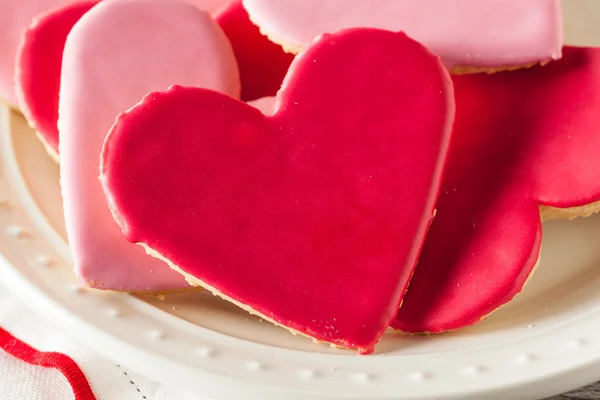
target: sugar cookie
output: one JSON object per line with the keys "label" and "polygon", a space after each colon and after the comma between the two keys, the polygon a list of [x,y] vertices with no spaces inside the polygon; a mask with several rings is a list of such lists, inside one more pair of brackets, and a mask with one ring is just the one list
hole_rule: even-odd
{"label": "sugar cookie", "polygon": [[394,327],[407,332],[441,332],[459,329],[476,323],[513,298],[524,286],[538,262],[542,232],[539,206],[545,205],[544,214],[555,217],[557,209],[570,216],[585,215],[600,210],[600,160],[597,153],[600,141],[600,48],[565,48],[563,59],[547,66],[489,75],[469,75],[454,77],[457,116],[442,191],[437,206],[437,214],[426,240],[418,265]]}
{"label": "sugar cookie", "polygon": [[0,0],[0,102],[6,102],[12,107],[17,108],[17,99],[14,88],[15,63],[15,59],[22,32],[30,25],[35,16],[62,5],[78,2],[77,0]]}
{"label": "sugar cookie", "polygon": [[128,291],[163,291],[187,286],[185,280],[160,261],[147,256],[142,249],[127,242],[112,218],[98,179],[101,147],[107,134],[119,113],[133,106],[148,92],[167,89],[172,83],[205,87],[239,97],[240,85],[235,58],[227,38],[209,14],[186,3],[169,0],[111,0],[99,3],[76,23],[67,39],[63,60],[59,106],[60,158],[61,185],[64,202],[66,228],[77,274],[84,283],[95,288]]}
{"label": "sugar cookie", "polygon": [[267,116],[242,102],[212,91],[175,86],[166,92],[149,94],[137,107],[121,115],[105,141],[100,176],[112,211],[129,241],[145,245],[151,254],[164,260],[185,276],[192,285],[201,286],[270,321],[323,342],[369,354],[394,317],[413,271],[424,237],[431,222],[452,125],[454,105],[450,77],[438,58],[404,34],[372,29],[355,29],[325,36],[295,59],[279,93],[273,114]]}
{"label": "sugar cookie", "polygon": [[[58,161],[58,142],[59,138],[57,126],[58,112],[58,100],[60,84],[60,71],[64,46],[68,34],[73,26],[97,1],[84,1],[71,2],[37,15],[22,35],[16,56],[15,75],[15,89],[18,106],[24,114],[30,124],[37,132],[51,155]],[[227,0],[186,0],[191,4],[210,12],[215,12],[229,6],[231,2]],[[231,27],[232,31],[240,33],[241,29]],[[254,46],[257,43],[247,43]],[[248,27],[243,31],[247,33]]]}
{"label": "sugar cookie", "polygon": [[438,54],[454,72],[493,71],[523,67],[560,58],[562,42],[562,20],[559,0],[418,0],[382,0],[376,1],[354,0],[242,0],[252,19],[270,39],[294,53],[306,47],[321,33],[330,33],[342,28],[371,27],[405,32]]}
{"label": "sugar cookie", "polygon": [[274,96],[280,88],[283,80],[292,61],[294,56],[284,51],[282,47],[268,40],[250,20],[240,1],[236,1],[216,15],[216,19],[231,42],[238,64],[242,86],[242,99],[246,101],[253,100],[267,96]]}
{"label": "sugar cookie", "polygon": [[84,1],[57,8],[36,17],[30,26],[24,31],[16,57],[15,74],[15,88],[19,107],[33,129],[37,132],[51,155],[58,161],[58,146],[59,136],[57,124],[58,118],[58,107],[62,58],[65,41],[74,24],[98,2],[96,1]]}

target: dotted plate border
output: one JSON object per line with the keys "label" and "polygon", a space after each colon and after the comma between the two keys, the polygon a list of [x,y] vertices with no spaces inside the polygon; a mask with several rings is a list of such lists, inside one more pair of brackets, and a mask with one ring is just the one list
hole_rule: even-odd
{"label": "dotted plate border", "polygon": [[512,342],[475,351],[419,356],[370,356],[362,357],[315,354],[266,346],[230,337],[190,324],[125,294],[92,291],[78,285],[71,271],[69,259],[49,235],[52,230],[32,199],[18,169],[9,130],[11,114],[6,108],[0,108],[0,267],[3,279],[33,308],[43,313],[77,339],[120,364],[156,380],[220,400],[239,399],[251,400],[308,399],[424,399],[463,399],[470,395],[480,399],[533,398],[561,392],[595,381],[600,373],[600,338],[596,334],[600,329],[600,304],[596,304],[577,319],[547,331],[532,334]]}

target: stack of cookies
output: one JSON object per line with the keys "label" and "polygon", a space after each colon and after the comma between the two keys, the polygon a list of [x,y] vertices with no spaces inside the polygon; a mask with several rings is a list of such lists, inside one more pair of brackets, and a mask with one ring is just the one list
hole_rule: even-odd
{"label": "stack of cookies", "polygon": [[381,1],[376,8],[367,0],[247,0],[234,2],[161,0],[52,1],[28,0],[6,31],[0,78],[0,96],[21,110],[59,164],[66,225],[77,276],[84,285],[97,289],[142,293],[165,293],[203,288],[275,324],[320,342],[369,354],[387,329],[411,333],[440,333],[472,326],[512,299],[525,286],[538,264],[544,219],[589,216],[600,209],[600,48],[563,46],[562,14],[558,0],[461,0]]}

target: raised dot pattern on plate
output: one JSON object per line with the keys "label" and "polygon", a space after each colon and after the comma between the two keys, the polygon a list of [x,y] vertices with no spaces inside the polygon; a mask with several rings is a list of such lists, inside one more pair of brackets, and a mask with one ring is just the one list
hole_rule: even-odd
{"label": "raised dot pattern on plate", "polygon": [[85,288],[82,286],[78,284],[74,284],[67,286],[67,290],[72,293],[77,294],[81,294],[85,293]]}
{"label": "raised dot pattern on plate", "polygon": [[463,374],[469,377],[472,377],[480,374],[485,372],[486,371],[486,367],[479,365],[475,365],[473,366],[468,366],[463,369]]}
{"label": "raised dot pattern on plate", "polygon": [[533,354],[525,354],[518,356],[515,363],[523,365],[524,364],[528,364],[537,360],[537,356]]}
{"label": "raised dot pattern on plate", "polygon": [[373,376],[367,373],[361,372],[362,373],[357,373],[352,376],[352,380],[357,383],[367,383],[373,380]]}
{"label": "raised dot pattern on plate", "polygon": [[251,361],[246,364],[246,368],[251,371],[260,371],[265,369],[264,365],[257,361]]}
{"label": "raised dot pattern on plate", "polygon": [[149,334],[150,338],[156,340],[162,340],[166,338],[166,333],[162,331],[158,330],[154,330],[156,331],[151,331]]}
{"label": "raised dot pattern on plate", "polygon": [[38,256],[36,259],[39,264],[40,265],[44,267],[50,267],[54,265],[54,261],[50,258],[45,256]]}
{"label": "raised dot pattern on plate", "polygon": [[[17,225],[11,225],[6,230],[8,235],[22,241],[28,241],[32,236],[27,229]],[[464,377],[472,377],[478,375],[487,371],[487,367],[479,365],[465,367],[462,371]],[[407,376],[407,380],[414,383],[423,382],[432,379],[433,375],[427,372],[416,372]],[[350,375],[352,382],[364,384],[373,381],[373,375],[362,372]],[[302,370],[297,374],[297,378],[303,380],[313,380],[321,375],[313,370]],[[530,363],[537,360],[537,356],[530,354],[524,354],[516,358],[516,363],[521,365]],[[207,348],[200,348],[195,351],[200,357],[207,358],[214,358],[217,354],[215,350]],[[250,361],[246,363],[246,370],[257,372],[265,370],[264,365],[257,361]],[[54,265],[55,262],[47,256],[42,255],[35,258],[37,262],[40,266],[48,267]],[[577,349],[587,344],[587,341],[579,338],[567,342],[566,347],[572,349]],[[158,330],[149,332],[150,339],[158,340],[162,340],[166,338],[165,332]],[[67,287],[68,291],[78,294],[85,293],[85,287],[75,284]],[[0,212],[4,212],[10,210],[10,203],[0,199]],[[115,318],[120,316],[120,311],[116,309],[108,309],[106,312],[107,316]]]}
{"label": "raised dot pattern on plate", "polygon": [[298,376],[300,379],[307,380],[311,380],[316,378],[318,374],[313,370],[303,370],[299,372]]}
{"label": "raised dot pattern on plate", "polygon": [[25,241],[31,239],[31,234],[24,228],[20,226],[9,226],[7,229],[7,234],[16,238],[22,241]]}
{"label": "raised dot pattern on plate", "polygon": [[411,382],[421,382],[432,379],[433,375],[427,372],[418,372],[408,375],[407,380]]}
{"label": "raised dot pattern on plate", "polygon": [[9,202],[5,200],[0,200],[0,212],[5,212],[10,210],[11,206]]}
{"label": "raised dot pattern on plate", "polygon": [[579,338],[577,339],[571,340],[566,343],[566,347],[568,348],[575,349],[580,348],[586,345],[587,343],[588,342],[584,339]]}
{"label": "raised dot pattern on plate", "polygon": [[[68,262],[59,255],[54,254],[56,250],[34,227],[30,227],[31,220],[28,212],[12,193],[4,177],[0,175],[0,188],[10,196],[0,200],[0,227],[6,235],[7,243],[18,242],[27,245],[27,251],[15,255],[16,262],[25,262],[36,267],[40,276],[61,272],[63,268],[68,268]],[[476,358],[470,363],[462,364],[463,368],[458,376],[467,379],[484,372],[491,376],[511,365],[520,365],[524,367],[539,360],[546,354],[551,354],[550,350],[561,348],[566,352],[571,352],[574,359],[578,353],[584,354],[595,349],[599,342],[577,336],[581,330],[575,331],[571,329],[567,338],[554,335],[552,341],[548,340],[541,343],[530,341],[526,344],[531,348],[520,347],[521,352],[510,358],[500,357],[478,364]],[[199,364],[203,358],[207,363],[216,364],[227,363],[233,359],[246,368],[241,369],[249,376],[263,369],[265,363],[258,357],[254,358],[250,355],[240,355],[235,351],[206,340],[202,345],[215,347],[201,347],[194,351],[192,345],[199,346],[198,341],[190,341],[189,351],[197,354]],[[331,367],[326,374],[309,363],[300,363],[303,365],[285,366],[275,359],[269,366],[268,371],[280,376],[286,375],[301,381],[312,381],[315,386],[335,374]],[[403,373],[404,382],[425,383],[439,376],[443,378],[447,372],[434,366],[425,372],[415,365],[413,371],[409,369]],[[94,306],[102,306],[106,293],[96,296],[96,291],[90,291],[78,284],[64,285],[59,288],[71,296],[78,294],[90,294],[77,300],[77,303],[94,302]],[[357,372],[347,374],[346,378],[358,383],[382,379],[384,383],[398,379],[398,371],[382,372],[376,376],[371,373]],[[148,332],[151,339],[164,339],[170,331],[165,331],[154,321],[150,322],[140,319],[140,327]],[[118,317],[121,313],[121,309],[106,308],[104,304],[105,317]],[[121,325],[130,318],[111,321],[113,326]],[[122,303],[123,310],[129,311],[134,309],[129,307],[127,303]],[[62,268],[44,269],[40,267],[58,266]],[[518,368],[524,373],[531,368]],[[70,309],[73,313],[78,314],[76,310]]]}
{"label": "raised dot pattern on plate", "polygon": [[208,348],[201,348],[196,350],[196,354],[204,358],[212,358],[216,357],[217,354],[215,350]]}

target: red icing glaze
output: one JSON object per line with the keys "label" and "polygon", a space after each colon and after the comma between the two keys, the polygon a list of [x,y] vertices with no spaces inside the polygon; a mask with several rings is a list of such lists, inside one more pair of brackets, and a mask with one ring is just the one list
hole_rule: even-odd
{"label": "red icing glaze", "polygon": [[490,75],[454,76],[457,113],[451,148],[436,216],[429,233],[415,273],[394,327],[409,332],[440,332],[458,329],[475,323],[514,297],[522,288],[537,262],[542,234],[539,210],[539,205],[567,208],[586,205],[600,200],[600,182],[598,150],[600,143],[600,49],[565,48],[563,59],[547,66]]}
{"label": "red icing glaze", "polygon": [[63,52],[67,36],[77,21],[98,2],[94,1],[88,1],[68,5],[57,9],[36,20],[24,33],[16,60],[16,91],[20,105],[30,124],[39,132],[51,149],[58,153],[58,144],[59,138],[57,124],[60,81]]}
{"label": "red icing glaze", "polygon": [[100,173],[107,198],[129,242],[142,242],[212,288],[280,324],[325,342],[369,353],[394,317],[408,283],[433,214],[453,118],[451,79],[437,57],[403,34],[371,29],[356,29],[325,36],[295,60],[278,96],[274,114],[270,117],[241,102],[209,90],[175,87],[164,93],[151,93],[137,107],[119,117],[105,142]]}
{"label": "red icing glaze", "polygon": [[268,96],[274,96],[280,88],[294,56],[283,51],[282,47],[272,42],[266,37],[262,35],[258,27],[251,22],[247,13],[240,0],[230,5],[216,16],[217,21],[231,42],[238,63],[242,85],[242,100],[249,101]]}

